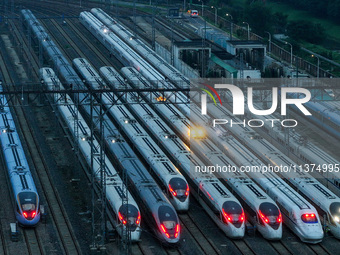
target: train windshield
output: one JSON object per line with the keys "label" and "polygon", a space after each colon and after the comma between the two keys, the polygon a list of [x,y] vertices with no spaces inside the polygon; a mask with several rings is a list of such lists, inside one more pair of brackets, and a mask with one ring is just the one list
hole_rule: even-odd
{"label": "train windshield", "polygon": [[182,178],[174,177],[176,178],[172,178],[169,183],[169,189],[173,196],[174,196],[180,200],[183,203],[189,194],[189,188],[186,182]]}
{"label": "train windshield", "polygon": [[139,225],[141,217],[140,218],[140,213],[137,208],[133,205],[129,204],[125,204],[120,207],[118,212],[118,216],[121,222],[125,225],[131,228],[136,228],[138,224]]}
{"label": "train windshield", "polygon": [[160,206],[158,210],[158,214],[162,232],[164,232],[167,237],[170,238],[175,238],[178,236],[179,230],[179,225],[176,213],[173,208],[172,208],[168,206]]}
{"label": "train windshield", "polygon": [[333,218],[336,223],[340,223],[340,202],[335,202],[330,205],[330,212]]}
{"label": "train windshield", "polygon": [[281,223],[282,221],[282,216],[277,206],[273,204],[268,202],[265,202],[260,205],[259,210],[260,217],[263,224],[266,223],[275,229],[277,229]]}
{"label": "train windshield", "polygon": [[18,194],[18,202],[21,209],[22,213],[26,219],[30,220],[32,219],[36,216],[37,212],[38,204],[38,198],[36,193],[32,192],[22,192]]}
{"label": "train windshield", "polygon": [[235,227],[239,227],[241,226],[245,219],[245,217],[244,212],[242,208],[237,202],[233,201],[228,201],[223,204],[222,209],[223,217],[223,221],[226,223],[231,223],[235,225]]}

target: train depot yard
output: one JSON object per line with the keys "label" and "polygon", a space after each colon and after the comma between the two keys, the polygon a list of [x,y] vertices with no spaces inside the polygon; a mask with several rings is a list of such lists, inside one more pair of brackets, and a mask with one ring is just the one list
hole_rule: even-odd
{"label": "train depot yard", "polygon": [[[153,6],[149,3],[110,1],[12,1],[2,1],[0,8],[0,191],[2,195],[0,211],[0,254],[160,254],[300,254],[340,254],[340,92],[338,79],[326,70],[318,70],[317,77],[313,78],[315,67],[309,67],[310,73],[295,69],[268,51],[266,43],[248,36],[248,40],[241,40],[227,29],[222,30],[206,19],[198,5],[189,12],[182,12],[182,6]],[[276,62],[283,74],[272,83],[266,80],[264,72],[267,62]]]}

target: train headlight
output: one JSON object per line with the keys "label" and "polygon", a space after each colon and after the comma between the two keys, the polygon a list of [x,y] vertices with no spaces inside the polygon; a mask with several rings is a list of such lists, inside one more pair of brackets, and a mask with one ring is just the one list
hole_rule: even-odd
{"label": "train headlight", "polygon": [[340,223],[340,218],[337,216],[335,216],[334,219],[337,223]]}

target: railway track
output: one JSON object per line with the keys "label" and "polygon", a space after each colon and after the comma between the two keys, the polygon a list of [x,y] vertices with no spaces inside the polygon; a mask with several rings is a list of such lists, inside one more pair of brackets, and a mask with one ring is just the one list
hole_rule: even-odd
{"label": "railway track", "polygon": [[38,237],[38,234],[36,233],[36,229],[25,229],[24,231],[24,235],[25,241],[27,245],[28,249],[28,253],[29,255],[42,254],[46,254],[43,248],[41,241]]}

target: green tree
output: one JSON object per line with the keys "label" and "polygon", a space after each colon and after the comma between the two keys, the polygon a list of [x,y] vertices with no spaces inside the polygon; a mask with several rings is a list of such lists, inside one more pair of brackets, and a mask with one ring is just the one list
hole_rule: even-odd
{"label": "green tree", "polygon": [[297,20],[299,21],[291,21],[287,26],[287,35],[291,37],[293,39],[299,41],[299,40],[303,40],[312,43],[320,43],[323,39],[324,41],[325,33],[324,28],[319,24],[315,24],[307,21],[301,20]]}
{"label": "green tree", "polygon": [[287,21],[288,15],[283,14],[278,12],[275,12],[273,16],[273,27],[275,32],[278,33],[285,33],[286,28],[287,24]]}
{"label": "green tree", "polygon": [[246,21],[252,26],[252,30],[256,33],[263,34],[265,30],[266,31],[271,30],[271,23],[273,19],[273,16],[270,8],[266,6],[264,2],[262,1],[250,1],[250,4],[246,4],[244,11],[244,16]]}

